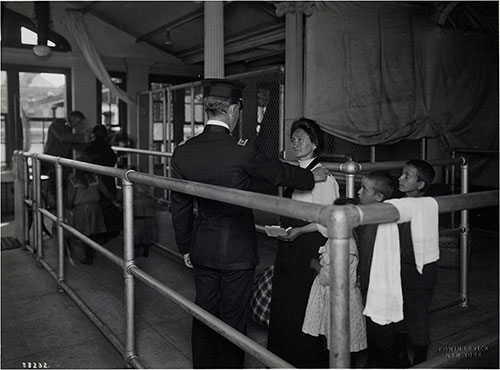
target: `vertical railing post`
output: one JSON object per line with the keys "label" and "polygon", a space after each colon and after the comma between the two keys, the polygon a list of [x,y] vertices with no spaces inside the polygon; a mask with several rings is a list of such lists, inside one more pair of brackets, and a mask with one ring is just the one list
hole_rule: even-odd
{"label": "vertical railing post", "polygon": [[[461,232],[460,239],[460,257],[461,261],[460,266],[460,293],[462,301],[462,307],[468,307],[468,271],[469,249],[469,229],[468,210],[461,210],[461,217],[460,228]],[[463,157],[463,163],[461,166],[461,194],[467,194],[469,190],[468,187],[468,171],[469,165]]]}
{"label": "vertical railing post", "polygon": [[373,144],[371,147],[370,145],[370,162],[374,163],[376,160],[376,148]]}
{"label": "vertical railing post", "polygon": [[[164,106],[163,112],[164,112],[163,118],[165,123],[164,126],[165,128],[163,132],[164,152],[170,152],[171,148],[172,124],[172,94],[170,88],[164,90],[167,98],[163,100]],[[163,166],[163,175],[170,177],[170,164],[167,156],[162,158]],[[169,190],[165,188],[163,191],[163,196],[164,200],[170,199]]]}
{"label": "vertical railing post", "polygon": [[349,223],[345,207],[334,207],[332,212],[330,225],[328,225],[329,241],[329,251],[331,267],[330,272],[331,276],[330,297],[330,368],[349,368],[350,364],[350,330],[349,307],[349,245],[352,234],[352,227]]}
{"label": "vertical railing post", "polygon": [[63,190],[63,168],[57,161],[55,165],[56,185],[56,210],[57,222],[56,226],[57,228],[57,241],[59,258],[58,269],[58,279],[59,283],[64,282],[65,278],[64,261],[64,231],[61,223],[64,219],[64,213]]}
{"label": "vertical railing post", "polygon": [[423,137],[422,139],[421,137],[421,160],[426,160],[427,158],[427,138]]}
{"label": "vertical railing post", "polygon": [[[451,171],[450,176],[450,186],[451,194],[455,194],[455,177],[456,171],[455,167],[456,165],[455,164],[451,166],[450,171]],[[451,225],[450,228],[455,228],[455,212],[451,212],[450,217],[450,221]],[[456,155],[455,151],[452,151],[452,158],[455,159]]]}
{"label": "vertical railing post", "polygon": [[39,231],[38,226],[39,228],[38,220],[39,216],[38,211],[38,191],[39,181],[37,181],[39,176],[36,155],[32,155],[32,171],[31,175],[32,187],[32,212],[33,248],[33,252],[40,258],[40,248],[38,235]]}
{"label": "vertical railing post", "polygon": [[130,171],[125,176],[122,183],[123,189],[123,198],[124,234],[124,273],[125,295],[126,331],[126,340],[124,357],[126,365],[128,363],[130,358],[135,355],[135,339],[134,316],[134,278],[128,269],[135,264],[134,257],[133,203],[133,184],[128,180],[127,175]]}
{"label": "vertical railing post", "polygon": [[42,213],[39,212],[39,209],[42,208],[41,186],[41,161],[35,156],[34,168],[36,169],[36,176],[34,176],[34,183],[36,184],[35,188],[36,190],[35,194],[36,204],[36,211],[37,215],[36,222],[37,226],[36,229],[37,235],[36,233],[37,243],[37,254],[38,258],[43,258],[43,234],[42,229],[43,218]]}
{"label": "vertical railing post", "polygon": [[[154,109],[153,92],[150,91],[148,94],[149,98],[149,104],[148,127],[148,137],[147,135],[148,145],[147,147],[150,151],[154,150],[154,139],[153,135],[154,125]],[[154,159],[152,156],[148,156],[148,169],[147,173],[154,175]],[[140,164],[141,160],[139,154],[136,155],[136,160],[138,164],[137,168],[142,171]]]}
{"label": "vertical railing post", "polygon": [[355,175],[359,172],[360,168],[359,163],[352,161],[348,161],[341,164],[340,169],[345,175],[346,187],[346,198],[355,198],[356,194],[355,193]]}
{"label": "vertical railing post", "polygon": [[[24,199],[31,199],[32,201],[32,196],[30,192],[30,178],[29,171],[28,160],[24,155],[21,156],[23,163],[23,168],[24,184],[23,182],[24,190]],[[24,235],[25,245],[29,245],[32,247],[34,246],[30,244],[30,225],[29,221],[30,211],[32,216],[32,207],[30,210],[29,207],[25,202],[24,211]]]}

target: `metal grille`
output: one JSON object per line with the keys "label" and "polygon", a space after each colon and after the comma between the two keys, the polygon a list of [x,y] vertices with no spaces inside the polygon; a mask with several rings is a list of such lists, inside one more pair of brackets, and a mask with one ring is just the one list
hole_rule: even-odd
{"label": "metal grille", "polygon": [[234,77],[245,83],[246,87],[243,93],[244,105],[242,120],[243,126],[239,128],[240,136],[251,140],[255,140],[256,143],[266,155],[271,158],[277,158],[281,149],[280,136],[281,120],[280,113],[282,109],[282,104],[280,93],[282,90],[283,72],[279,69],[269,71],[245,77]]}
{"label": "metal grille", "polygon": [[[244,105],[240,122],[234,131],[239,136],[254,141],[269,158],[277,158],[283,149],[284,131],[283,119],[284,109],[284,70],[279,67],[227,77],[245,82],[246,87],[243,92]],[[201,80],[191,83],[168,87],[147,92],[151,100],[151,107],[148,99],[141,99],[142,108],[152,112],[146,115],[150,121],[152,143],[151,148],[156,151],[173,152],[174,144],[202,133],[204,122]],[[422,158],[422,146],[420,140],[405,140],[392,145],[363,146],[347,141],[329,134],[325,134],[326,145],[324,155],[330,159],[336,155],[346,155],[359,162],[404,160],[414,158]],[[167,158],[155,157],[152,161],[154,174],[166,176]],[[276,194],[276,188],[259,183],[256,190],[270,194]],[[341,189],[341,193],[345,195],[345,178],[343,173],[334,173]],[[155,195],[162,198],[161,192],[157,189]],[[334,158],[333,160],[343,162],[344,158]],[[358,183],[361,176],[355,178]]]}
{"label": "metal grille", "polygon": [[377,145],[373,146],[359,145],[342,139],[329,134],[325,134],[325,155],[340,154],[350,155],[354,161],[361,162],[359,163],[372,161],[371,155],[373,147],[375,157],[375,161],[379,162],[384,161],[393,161],[406,160],[418,158],[422,158],[422,146],[420,140],[403,140],[397,143],[390,145]]}

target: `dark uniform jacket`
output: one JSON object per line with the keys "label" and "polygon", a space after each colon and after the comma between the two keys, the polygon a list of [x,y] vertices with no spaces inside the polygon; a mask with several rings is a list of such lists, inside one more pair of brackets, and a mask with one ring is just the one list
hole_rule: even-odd
{"label": "dark uniform jacket", "polygon": [[64,119],[55,119],[51,125],[49,126],[46,144],[45,143],[44,153],[49,155],[58,156],[65,158],[73,158],[72,150],[74,144],[81,144],[85,143],[85,134],[77,134],[72,132],[72,128],[68,125]]}
{"label": "dark uniform jacket", "polygon": [[[83,153],[89,163],[105,166],[114,167],[117,162],[117,158],[116,154],[106,140],[100,139],[96,139],[88,144]],[[102,182],[106,187],[113,200],[116,196],[116,191],[115,178],[108,176],[100,175],[99,177]]]}
{"label": "dark uniform jacket", "polygon": [[[314,179],[311,172],[276,160],[269,160],[252,145],[243,140],[239,140],[229,134],[229,130],[221,126],[207,125],[203,133],[178,146],[173,155],[172,162],[172,175],[176,178],[243,190],[250,190],[253,178],[266,181],[276,186],[285,185],[299,189],[308,190],[314,188]],[[177,244],[181,253],[191,253],[191,260],[194,264],[222,270],[238,270],[254,268],[258,263],[257,247],[253,213],[250,209],[202,198],[196,198],[198,211],[196,219],[193,214],[194,196],[172,191],[172,215]]]}

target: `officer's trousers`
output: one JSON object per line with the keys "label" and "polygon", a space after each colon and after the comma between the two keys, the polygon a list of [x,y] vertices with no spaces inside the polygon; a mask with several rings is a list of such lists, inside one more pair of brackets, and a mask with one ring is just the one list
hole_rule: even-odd
{"label": "officer's trousers", "polygon": [[[254,276],[254,269],[233,271],[229,270],[220,270],[194,265],[195,276],[196,298],[195,303],[242,333],[246,333],[249,305]],[[193,368],[243,368],[244,362],[244,351],[215,332],[197,319],[193,319],[192,338],[192,346]]]}

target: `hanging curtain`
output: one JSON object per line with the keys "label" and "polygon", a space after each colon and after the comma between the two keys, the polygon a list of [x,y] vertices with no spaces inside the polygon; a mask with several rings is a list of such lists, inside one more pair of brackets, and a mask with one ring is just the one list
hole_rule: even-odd
{"label": "hanging curtain", "polygon": [[425,7],[397,2],[362,2],[326,1],[314,3],[314,14],[306,18],[305,59],[305,115],[317,121],[324,130],[343,139],[363,145],[391,144],[404,139],[418,139],[424,137],[437,137],[444,148],[465,147],[498,148],[498,38],[488,34],[470,33],[438,27],[433,21]]}
{"label": "hanging curtain", "polygon": [[87,63],[94,74],[114,95],[118,96],[119,99],[128,104],[135,105],[135,97],[129,95],[114,84],[111,79],[103,63],[99,54],[89,36],[83,18],[83,14],[81,11],[67,10],[67,17],[65,20],[66,26],[79,47]]}

